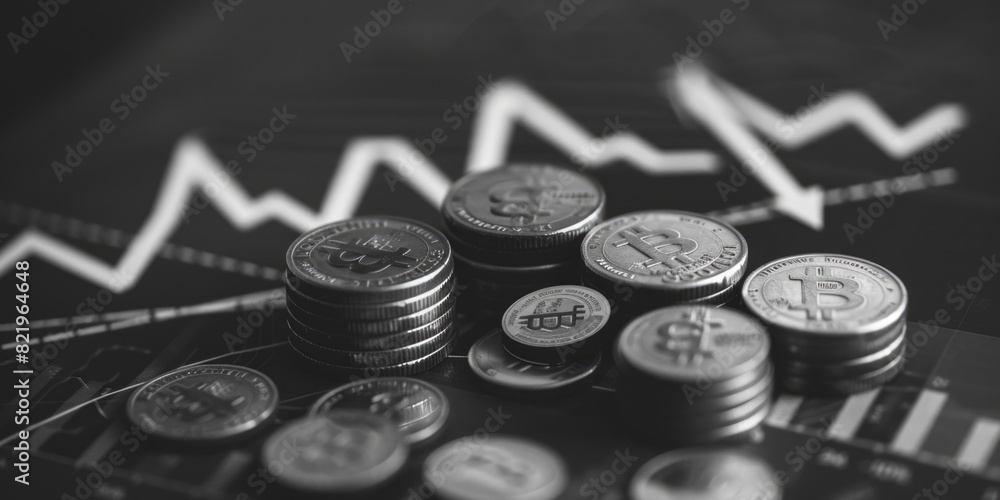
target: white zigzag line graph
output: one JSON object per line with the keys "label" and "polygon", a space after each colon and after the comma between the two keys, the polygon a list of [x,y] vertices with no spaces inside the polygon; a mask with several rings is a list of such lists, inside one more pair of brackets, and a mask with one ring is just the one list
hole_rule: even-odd
{"label": "white zigzag line graph", "polygon": [[[117,293],[131,289],[183,219],[183,207],[198,190],[218,189],[210,201],[238,230],[246,231],[272,219],[300,231],[352,216],[378,165],[383,164],[401,176],[417,192],[437,207],[442,201],[452,181],[402,137],[357,138],[348,143],[318,211],[314,211],[281,191],[269,191],[254,199],[234,180],[221,189],[215,180],[228,177],[219,160],[212,155],[202,140],[185,136],[176,146],[150,215],[116,265],[108,264],[62,241],[34,229],[27,229],[0,250],[0,273],[13,268],[14,263],[29,256],[38,256],[61,268]],[[650,174],[682,174],[717,172],[721,162],[714,153],[706,151],[661,151],[639,137],[625,131],[604,140],[593,136],[568,116],[521,83],[502,81],[482,103],[473,125],[466,171],[481,171],[505,163],[513,128],[519,122],[591,169],[623,160]],[[843,111],[822,113],[823,105],[812,115],[800,119],[800,129],[815,130],[798,138],[803,143],[870,116],[886,117],[869,101],[854,100]],[[929,138],[894,127],[859,127],[878,145],[899,145],[889,152],[919,149]],[[780,113],[729,87],[726,91],[748,116],[756,116],[754,123],[767,124]],[[923,122],[911,124],[911,128],[927,128]],[[930,129],[939,130],[941,122]]]}

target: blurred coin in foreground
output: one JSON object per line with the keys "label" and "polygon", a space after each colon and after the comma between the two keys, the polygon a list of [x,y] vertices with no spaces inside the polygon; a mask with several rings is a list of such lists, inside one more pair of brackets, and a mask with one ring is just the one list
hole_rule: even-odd
{"label": "blurred coin in foreground", "polygon": [[442,430],[450,412],[448,400],[440,389],[429,383],[421,380],[403,377],[389,377],[358,381],[343,385],[321,396],[309,411],[312,416],[347,409],[363,410],[379,415],[397,424],[404,441],[412,446],[430,440]]}
{"label": "blurred coin in foreground", "polygon": [[135,391],[127,403],[127,414],[130,420],[152,436],[191,443],[211,443],[234,439],[257,430],[274,416],[278,399],[277,387],[267,376],[255,370],[235,365],[202,365],[181,369],[159,376]]}
{"label": "blurred coin in foreground", "polygon": [[262,451],[263,465],[283,484],[293,489],[315,493],[334,494],[351,494],[373,488],[390,480],[404,466],[409,450],[394,424],[386,419],[367,411],[355,410],[340,410],[301,418],[283,426],[264,443]]}

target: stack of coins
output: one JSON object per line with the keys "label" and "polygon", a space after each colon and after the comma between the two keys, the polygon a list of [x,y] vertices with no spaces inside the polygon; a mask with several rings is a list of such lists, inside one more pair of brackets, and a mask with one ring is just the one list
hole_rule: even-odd
{"label": "stack of coins", "polygon": [[446,197],[442,210],[444,226],[455,251],[456,266],[462,283],[476,300],[477,308],[500,312],[517,298],[535,289],[558,284],[579,283],[577,250],[584,235],[602,219],[605,205],[604,190],[592,180],[574,171],[547,165],[513,165],[504,168],[468,175],[456,182]]}
{"label": "stack of coins", "polygon": [[454,340],[454,267],[450,245],[442,234],[429,226],[407,219],[387,217],[362,217],[320,227],[301,236],[292,244],[287,253],[286,294],[290,345],[309,368],[319,373],[337,376],[347,373],[363,373],[366,377],[414,374],[430,368],[447,357]]}
{"label": "stack of coins", "polygon": [[786,390],[797,392],[847,394],[874,388],[892,379],[903,368],[907,298],[905,286],[894,274],[877,264],[855,257],[827,254],[809,254],[783,258],[764,265],[750,274],[743,286],[742,295],[747,309],[767,324],[774,347],[773,354],[778,383]]}
{"label": "stack of coins", "polygon": [[633,317],[656,308],[682,303],[717,305],[726,303],[738,294],[737,284],[745,272],[748,254],[747,243],[741,234],[728,224],[699,214],[676,211],[645,211],[619,216],[598,225],[585,236],[580,249],[584,263],[583,283],[603,292],[616,308],[616,314]]}
{"label": "stack of coins", "polygon": [[624,328],[615,346],[614,356],[622,381],[617,392],[623,419],[639,432],[671,445],[681,445],[739,439],[751,435],[769,411],[773,381],[773,370],[768,360],[769,340],[764,327],[751,317],[730,309],[699,305],[678,305],[655,310],[636,318]]}

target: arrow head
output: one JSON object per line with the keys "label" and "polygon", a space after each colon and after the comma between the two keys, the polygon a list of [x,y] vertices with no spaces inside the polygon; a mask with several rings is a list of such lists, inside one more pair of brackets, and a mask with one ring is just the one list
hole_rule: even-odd
{"label": "arrow head", "polygon": [[786,192],[775,198],[774,209],[804,224],[817,231],[823,230],[824,222],[824,192],[820,186],[813,186],[790,192]]}

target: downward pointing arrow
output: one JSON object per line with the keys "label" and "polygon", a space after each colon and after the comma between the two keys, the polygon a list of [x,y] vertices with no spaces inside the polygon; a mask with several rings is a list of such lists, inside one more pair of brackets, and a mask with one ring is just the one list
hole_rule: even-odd
{"label": "downward pointing arrow", "polygon": [[727,98],[718,88],[706,70],[696,65],[689,65],[683,69],[679,69],[667,83],[671,88],[667,91],[675,96],[684,110],[711,132],[732,152],[734,156],[750,169],[763,185],[775,195],[774,208],[816,230],[823,229],[824,192],[817,186],[806,188],[800,185],[787,169],[772,153],[770,148],[764,144],[752,133],[742,114],[730,104]]}

